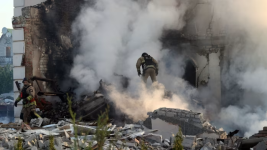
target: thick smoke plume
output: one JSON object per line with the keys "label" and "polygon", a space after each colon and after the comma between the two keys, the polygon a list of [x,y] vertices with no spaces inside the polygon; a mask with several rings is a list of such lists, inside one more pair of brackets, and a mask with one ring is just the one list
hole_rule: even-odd
{"label": "thick smoke plume", "polygon": [[214,0],[216,1],[211,1],[214,8],[215,17],[220,18],[222,24],[226,25],[227,41],[227,45],[224,54],[222,78],[222,83],[225,90],[222,101],[223,108],[222,109],[217,120],[217,124],[223,124],[225,129],[236,128],[240,129],[244,134],[245,136],[249,136],[261,130],[266,123],[267,89],[266,85],[267,61],[266,57],[267,55],[267,41],[266,43],[267,35],[267,9],[266,11],[267,1],[263,0],[248,1],[238,0],[233,1],[231,0]]}
{"label": "thick smoke plume", "polygon": [[[165,1],[159,0],[144,1],[124,0],[97,0],[94,5],[83,9],[80,15],[76,20],[72,28],[74,34],[82,33],[80,35],[82,40],[78,55],[74,58],[74,65],[71,71],[71,76],[79,82],[81,90],[85,90],[89,92],[96,90],[99,86],[99,80],[103,80],[112,84],[109,87],[110,97],[115,103],[118,108],[135,120],[144,119],[148,111],[152,111],[160,107],[172,107],[184,109],[188,108],[186,101],[195,93],[194,89],[187,85],[187,83],[181,79],[184,71],[183,56],[177,57],[170,54],[168,50],[162,50],[162,46],[159,40],[164,30],[173,29],[179,30],[185,25],[183,17],[187,8],[187,1],[169,0]],[[154,85],[150,88],[146,88],[141,82],[141,78],[137,76],[137,71],[135,65],[138,59],[144,51],[159,61],[160,68],[158,77],[159,83]],[[122,75],[130,79],[129,87],[125,90],[120,84],[120,78],[114,74]],[[165,91],[174,89],[178,91],[169,102],[163,98]],[[172,65],[166,66],[167,62]]]}

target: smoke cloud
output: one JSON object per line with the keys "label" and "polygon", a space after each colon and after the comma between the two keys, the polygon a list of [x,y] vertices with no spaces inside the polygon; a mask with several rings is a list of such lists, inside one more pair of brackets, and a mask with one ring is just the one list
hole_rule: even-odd
{"label": "smoke cloud", "polygon": [[245,136],[250,136],[262,129],[262,128],[266,123],[267,89],[265,85],[266,81],[267,65],[267,50],[266,52],[267,45],[266,41],[267,37],[267,13],[266,9],[267,1],[262,0],[248,1],[236,0],[238,1],[224,0],[225,1],[216,0],[211,2],[214,8],[215,17],[221,18],[221,23],[226,26],[227,40],[227,45],[224,54],[222,78],[222,83],[224,87],[225,91],[223,95],[222,103],[223,107],[216,121],[218,125],[221,124],[226,129],[236,128],[241,130]]}
{"label": "smoke cloud", "polygon": [[[72,29],[74,34],[81,36],[81,45],[79,49],[79,53],[74,60],[74,65],[71,71],[71,76],[79,82],[81,91],[90,92],[96,90],[99,86],[99,80],[103,80],[112,84],[108,87],[110,99],[115,102],[116,106],[134,120],[145,119],[147,111],[152,111],[160,107],[168,107],[186,109],[189,107],[186,101],[196,93],[195,89],[189,86],[181,77],[184,72],[183,56],[174,56],[167,50],[162,50],[162,46],[160,40],[163,31],[171,29],[180,30],[185,24],[183,17],[187,8],[187,1],[169,0],[165,1],[159,0],[144,1],[122,0],[97,0],[94,5],[83,9],[81,13],[73,25]],[[159,77],[158,75],[159,84],[155,83],[152,87],[145,87],[142,83],[140,77],[137,76],[137,71],[135,65],[138,59],[144,51],[159,61]],[[120,78],[113,74],[118,74],[128,78],[130,83],[128,88],[124,91],[120,83]],[[170,101],[163,98],[165,91],[175,89],[175,93]]]}

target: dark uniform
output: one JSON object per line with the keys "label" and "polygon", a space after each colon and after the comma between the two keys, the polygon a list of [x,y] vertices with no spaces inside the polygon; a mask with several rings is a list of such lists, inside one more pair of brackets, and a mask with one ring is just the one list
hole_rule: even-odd
{"label": "dark uniform", "polygon": [[139,75],[141,75],[140,66],[142,66],[143,72],[143,80],[146,84],[147,80],[147,79],[150,75],[150,77],[152,81],[152,82],[156,82],[157,80],[156,81],[156,77],[158,74],[158,64],[156,60],[152,57],[146,53],[144,53],[143,52],[142,57],[140,57],[137,61],[136,66],[138,74]]}

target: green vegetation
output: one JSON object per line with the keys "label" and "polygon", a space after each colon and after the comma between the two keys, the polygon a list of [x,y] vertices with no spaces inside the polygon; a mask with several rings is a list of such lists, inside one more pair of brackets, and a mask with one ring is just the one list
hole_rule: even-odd
{"label": "green vegetation", "polygon": [[54,145],[54,136],[50,135],[49,138],[49,150],[55,150]]}
{"label": "green vegetation", "polygon": [[15,150],[23,150],[23,141],[20,136],[18,139],[18,142],[16,146],[15,144]]}
{"label": "green vegetation", "polygon": [[72,97],[71,97],[67,94],[68,105],[69,107],[69,112],[71,116],[73,126],[75,139],[74,142],[74,150],[78,150],[79,148],[78,135],[76,123],[76,113],[73,112],[72,107]]}
{"label": "green vegetation", "polygon": [[13,70],[11,66],[9,65],[2,67],[0,65],[0,84],[1,82],[0,87],[0,94],[3,93],[8,93],[12,91],[13,89]]}
{"label": "green vegetation", "polygon": [[98,118],[96,132],[96,138],[98,150],[102,150],[103,145],[104,147],[105,138],[110,135],[109,134],[107,125],[109,120],[109,106],[104,113],[101,113],[101,114]]}
{"label": "green vegetation", "polygon": [[183,138],[181,128],[179,128],[179,131],[175,136],[174,144],[174,148],[172,149],[177,150],[183,150],[182,141],[183,143]]}
{"label": "green vegetation", "polygon": [[145,143],[144,141],[140,139],[141,150],[148,150],[149,148]]}

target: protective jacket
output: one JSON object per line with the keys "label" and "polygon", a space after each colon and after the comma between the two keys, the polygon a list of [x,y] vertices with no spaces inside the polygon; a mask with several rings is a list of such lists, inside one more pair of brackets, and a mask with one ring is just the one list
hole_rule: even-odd
{"label": "protective jacket", "polygon": [[28,86],[24,86],[20,93],[20,94],[16,100],[16,102],[18,102],[22,100],[23,100],[23,107],[26,108],[33,105],[36,105],[36,102],[34,98],[35,94],[35,91],[33,86],[29,85]]}
{"label": "protective jacket", "polygon": [[145,71],[145,70],[149,68],[153,68],[157,70],[158,70],[158,64],[156,60],[152,57],[149,55],[148,55],[144,57],[143,56],[138,59],[136,65],[137,71],[140,72],[140,67],[141,65],[144,73]]}

